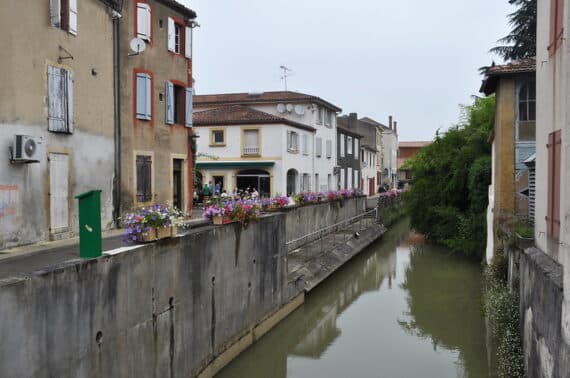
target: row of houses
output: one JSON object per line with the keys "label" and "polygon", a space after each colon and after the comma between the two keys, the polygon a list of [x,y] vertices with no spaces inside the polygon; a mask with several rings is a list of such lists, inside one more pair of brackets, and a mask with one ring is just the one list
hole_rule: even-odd
{"label": "row of houses", "polygon": [[[492,182],[489,189],[487,260],[491,261],[497,249],[505,249],[510,256],[509,273],[511,282],[520,284],[521,322],[526,371],[529,377],[570,377],[570,297],[567,290],[570,286],[570,209],[569,180],[570,122],[570,51],[567,47],[568,33],[570,26],[570,7],[564,7],[564,0],[539,1],[537,5],[537,57],[488,68],[481,90],[485,95],[496,95],[496,112],[494,129],[489,138],[492,148]],[[505,240],[505,235],[514,235],[519,224],[529,224],[534,230],[534,245],[518,255]]]}
{"label": "row of houses", "polygon": [[197,13],[174,0],[61,0],[27,1],[7,0],[2,3],[0,21],[6,33],[0,40],[3,57],[0,64],[4,79],[0,88],[0,147],[4,152],[0,161],[0,249],[45,240],[66,238],[77,233],[78,205],[73,196],[94,189],[101,190],[101,211],[103,227],[107,229],[117,223],[122,211],[156,202],[173,202],[179,209],[191,206],[192,112],[192,33]]}
{"label": "row of houses", "polygon": [[397,187],[397,125],[390,116],[389,127],[369,118],[358,119],[356,112],[343,116],[339,115],[341,108],[317,96],[289,91],[266,92],[194,95],[193,133],[197,141],[196,178],[196,188],[202,188],[206,184],[227,192],[255,189],[263,196],[290,195],[301,192],[346,189],[360,189],[367,195],[375,195],[379,190]]}

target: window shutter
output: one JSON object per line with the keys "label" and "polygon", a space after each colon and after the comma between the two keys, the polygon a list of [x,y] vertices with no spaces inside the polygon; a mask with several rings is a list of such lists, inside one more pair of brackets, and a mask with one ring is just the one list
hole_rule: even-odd
{"label": "window shutter", "polygon": [[188,127],[192,127],[192,112],[193,106],[192,108],[193,101],[192,103],[193,96],[193,92],[191,87],[187,87],[185,90],[186,95],[185,99],[186,103],[185,126]]}
{"label": "window shutter", "polygon": [[555,45],[557,50],[562,44],[562,42],[564,27],[564,0],[557,0],[557,7],[556,12],[557,10],[556,27],[556,32],[555,39],[556,37]]}
{"label": "window shutter", "polygon": [[189,59],[193,58],[192,57],[192,28],[186,26],[185,31],[185,57]]}
{"label": "window shutter", "polygon": [[322,138],[316,138],[316,155],[317,157],[321,157],[322,155]]}
{"label": "window shutter", "polygon": [[77,22],[77,0],[68,0],[69,2],[69,29],[68,31],[72,34],[77,35],[77,29],[78,31]]}
{"label": "window shutter", "polygon": [[332,156],[332,142],[331,140],[327,140],[326,143],[326,156],[327,158],[331,158]]}
{"label": "window shutter", "polygon": [[553,140],[554,141],[553,150],[554,169],[553,176],[553,199],[552,203],[553,207],[552,214],[552,235],[555,239],[559,239],[560,233],[560,196],[561,182],[560,178],[561,166],[561,131],[559,130],[554,133]]}
{"label": "window shutter", "polygon": [[287,147],[290,151],[292,148],[292,140],[291,131],[287,131]]}
{"label": "window shutter", "polygon": [[549,50],[551,54],[553,54],[555,50],[556,40],[557,18],[557,12],[558,0],[551,0],[550,13],[550,35],[548,49]]}
{"label": "window shutter", "polygon": [[169,17],[168,19],[167,40],[168,51],[175,52],[175,20]]}
{"label": "window shutter", "polygon": [[151,81],[149,75],[144,73],[137,73],[136,78],[136,116],[138,119],[149,120],[151,119],[151,110],[150,101],[151,101],[150,90]]}
{"label": "window shutter", "polygon": [[145,3],[137,3],[137,37],[150,42],[151,36],[151,10],[149,5]]}
{"label": "window shutter", "polygon": [[51,26],[58,27],[62,26],[61,25],[61,0],[50,0],[50,20]]}
{"label": "window shutter", "polygon": [[65,71],[65,75],[66,81],[65,80],[66,90],[66,99],[65,97],[67,111],[66,118],[66,131],[70,133],[73,132],[74,117],[73,110],[74,110],[73,103],[73,75],[71,71]]}
{"label": "window shutter", "polygon": [[55,132],[65,132],[67,128],[66,126],[67,122],[66,95],[66,77],[64,69],[48,66],[48,130]]}
{"label": "window shutter", "polygon": [[165,90],[166,118],[166,123],[171,125],[174,124],[174,86],[172,82],[167,81],[165,86]]}

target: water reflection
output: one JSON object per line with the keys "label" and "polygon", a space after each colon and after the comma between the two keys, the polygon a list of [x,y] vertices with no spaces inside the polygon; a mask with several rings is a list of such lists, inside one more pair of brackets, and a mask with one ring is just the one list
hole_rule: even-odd
{"label": "water reflection", "polygon": [[218,377],[261,377],[265,378],[308,377],[452,377],[460,376],[486,377],[484,330],[480,312],[475,311],[480,295],[477,288],[480,281],[477,265],[458,261],[444,254],[425,249],[411,252],[408,246],[409,227],[406,222],[400,222],[368,251],[359,256],[310,294],[304,305],[222,371]]}

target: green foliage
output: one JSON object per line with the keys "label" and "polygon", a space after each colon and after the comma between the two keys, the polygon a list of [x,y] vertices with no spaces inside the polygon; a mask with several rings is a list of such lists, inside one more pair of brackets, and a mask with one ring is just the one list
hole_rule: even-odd
{"label": "green foliage", "polygon": [[472,256],[480,256],[484,248],[485,238],[485,212],[488,202],[487,195],[491,177],[490,147],[487,141],[488,136],[493,127],[495,104],[494,96],[488,98],[475,98],[473,105],[463,107],[462,121],[449,130],[442,136],[438,136],[434,143],[422,149],[405,164],[413,171],[414,182],[406,198],[406,208],[411,217],[412,226],[418,231],[426,235],[430,240],[448,247],[455,251],[461,251]]}
{"label": "green foliage", "polygon": [[493,48],[490,51],[497,54],[507,60],[514,60],[528,58],[536,56],[536,40],[537,18],[537,4],[536,0],[509,0],[509,4],[518,6],[517,10],[508,16],[510,25],[512,26],[511,32],[506,36],[498,41],[501,45]]}
{"label": "green foliage", "polygon": [[517,223],[514,228],[515,233],[525,238],[534,238],[534,227],[531,225],[527,223]]}

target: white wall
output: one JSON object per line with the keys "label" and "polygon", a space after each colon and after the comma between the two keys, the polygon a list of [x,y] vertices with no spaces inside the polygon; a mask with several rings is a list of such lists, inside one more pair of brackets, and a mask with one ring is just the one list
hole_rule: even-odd
{"label": "white wall", "polygon": [[375,179],[375,191],[378,186],[376,174],[377,170],[376,169],[376,165],[373,160],[371,166],[370,160],[372,156],[375,160],[377,156],[376,153],[367,149],[363,149],[361,152],[364,156],[365,162],[368,164],[362,164],[361,172],[361,176],[363,180],[363,185],[362,190],[365,195],[374,195],[376,192],[369,193],[369,179]]}

